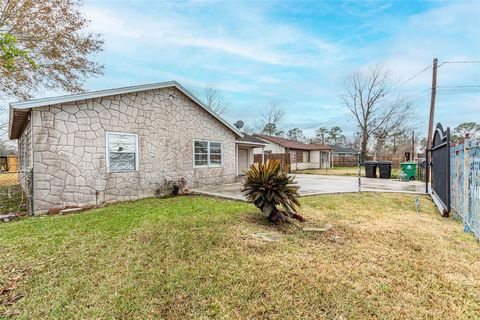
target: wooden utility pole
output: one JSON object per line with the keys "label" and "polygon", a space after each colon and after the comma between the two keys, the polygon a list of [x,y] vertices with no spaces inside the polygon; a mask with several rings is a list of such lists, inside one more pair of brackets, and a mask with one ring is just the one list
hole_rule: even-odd
{"label": "wooden utility pole", "polygon": [[426,159],[426,179],[425,177],[426,185],[426,191],[428,194],[428,186],[430,175],[429,155],[431,154],[432,142],[433,125],[434,121],[435,103],[436,94],[437,80],[437,71],[438,59],[434,57],[433,61],[432,80],[431,97],[430,110],[429,123],[427,140]]}

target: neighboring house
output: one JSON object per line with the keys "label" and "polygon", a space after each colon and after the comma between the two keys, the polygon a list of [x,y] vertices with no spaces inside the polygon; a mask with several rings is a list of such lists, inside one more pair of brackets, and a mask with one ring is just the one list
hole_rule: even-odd
{"label": "neighboring house", "polygon": [[396,146],[395,154],[404,157],[404,161],[412,161],[416,159],[415,148],[412,144],[413,143],[406,143]]}
{"label": "neighboring house", "polygon": [[330,145],[333,150],[332,163],[332,167],[353,167],[358,165],[358,158],[360,150],[352,148]]}
{"label": "neighboring house", "polygon": [[0,172],[17,172],[18,170],[18,157],[15,155],[7,155],[5,156],[0,156]]}
{"label": "neighboring house", "polygon": [[330,168],[331,166],[331,162],[332,148],[326,145],[318,144],[306,144],[296,140],[288,139],[279,137],[260,134],[256,134],[253,136],[268,144],[262,150],[257,148],[254,150],[255,154],[276,153],[276,154],[283,153],[290,153],[291,170],[295,170],[309,169]]}
{"label": "neighboring house", "polygon": [[334,155],[343,156],[357,156],[360,152],[360,150],[348,147],[344,147],[331,145],[330,146],[333,150]]}
{"label": "neighboring house", "polygon": [[155,84],[135,86],[73,95],[11,103],[9,135],[11,139],[18,139],[19,151],[19,170],[23,173],[31,171],[33,184],[27,186],[26,179],[20,179],[32,197],[32,212],[39,213],[71,207],[87,207],[104,203],[152,197],[167,181],[175,181],[184,176],[190,187],[211,184],[233,183],[239,172],[253,163],[253,148],[262,146],[260,141],[251,141],[207,107],[177,82],[165,82]]}
{"label": "neighboring house", "polygon": [[237,170],[236,174],[239,176],[244,175],[246,170],[254,163],[254,150],[256,149],[263,150],[266,145],[265,142],[251,135],[243,133],[243,137],[236,140],[237,148]]}

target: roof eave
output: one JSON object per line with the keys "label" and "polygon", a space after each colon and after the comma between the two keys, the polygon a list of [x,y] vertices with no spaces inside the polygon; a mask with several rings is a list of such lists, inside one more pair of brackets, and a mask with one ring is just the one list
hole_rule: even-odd
{"label": "roof eave", "polygon": [[10,103],[10,118],[9,131],[11,134],[11,129],[13,118],[13,110],[24,110],[39,107],[58,104],[97,98],[102,97],[136,92],[174,87],[180,91],[196,103],[202,108],[232,131],[237,137],[243,137],[243,134],[216,113],[201,102],[197,97],[176,81],[165,82],[143,85],[134,86],[103,90],[96,91],[72,95],[67,95],[58,97],[37,99],[26,101]]}
{"label": "roof eave", "polygon": [[[17,110],[11,107],[10,106],[9,119],[9,128],[8,135],[10,140],[14,140],[19,138],[23,132],[26,124],[29,120],[28,118],[31,111],[31,109],[23,109]],[[21,123],[17,124],[19,125],[14,125],[17,118]],[[20,115],[15,116],[15,111],[17,111],[23,115],[18,114]]]}
{"label": "roof eave", "polygon": [[253,142],[249,141],[240,141],[236,140],[235,143],[238,144],[247,145],[251,145],[260,146],[258,147],[264,146],[262,147],[266,146],[266,143]]}

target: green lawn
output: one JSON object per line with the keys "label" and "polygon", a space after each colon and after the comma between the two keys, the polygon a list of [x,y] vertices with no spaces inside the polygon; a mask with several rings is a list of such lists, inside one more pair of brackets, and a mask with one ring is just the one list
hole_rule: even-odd
{"label": "green lawn", "polygon": [[[358,176],[358,171],[357,167],[334,167],[336,168],[322,169],[311,169],[299,170],[295,173],[308,174],[328,175],[347,176]],[[397,179],[398,175],[399,169],[393,168],[391,174],[392,178]],[[365,176],[365,169],[362,165],[361,170],[361,176]],[[377,177],[379,173],[377,168]]]}
{"label": "green lawn", "polygon": [[[428,198],[421,198],[421,212],[418,221],[414,209],[415,195],[379,194],[368,193],[320,196],[302,198],[301,213],[309,220],[303,225],[314,226],[334,225],[327,233],[305,233],[295,225],[278,228],[270,225],[253,206],[244,203],[193,196],[163,199],[150,199],[111,206],[74,215],[37,217],[0,225],[0,318],[9,316],[21,319],[150,319],[157,318],[170,319],[209,318],[232,319],[366,319],[371,318],[394,319],[412,318],[449,319],[480,319],[480,246],[471,235],[463,233],[461,224],[453,220],[441,218]],[[253,232],[280,232],[281,241],[265,242],[252,237]]]}

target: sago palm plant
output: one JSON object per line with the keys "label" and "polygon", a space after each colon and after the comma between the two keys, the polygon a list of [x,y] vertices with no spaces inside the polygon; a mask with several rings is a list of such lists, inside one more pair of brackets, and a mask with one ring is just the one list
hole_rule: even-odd
{"label": "sago palm plant", "polygon": [[[288,175],[286,171],[282,170],[279,160],[268,160],[265,164],[257,163],[253,164],[246,172],[246,177],[242,191],[247,200],[251,202],[263,212],[268,218],[273,223],[289,222],[289,218],[293,218],[301,221],[305,221],[303,217],[295,212],[295,209],[300,206],[298,199],[299,196],[298,191],[299,188],[294,181],[293,177]],[[278,209],[283,208],[284,210]]]}

